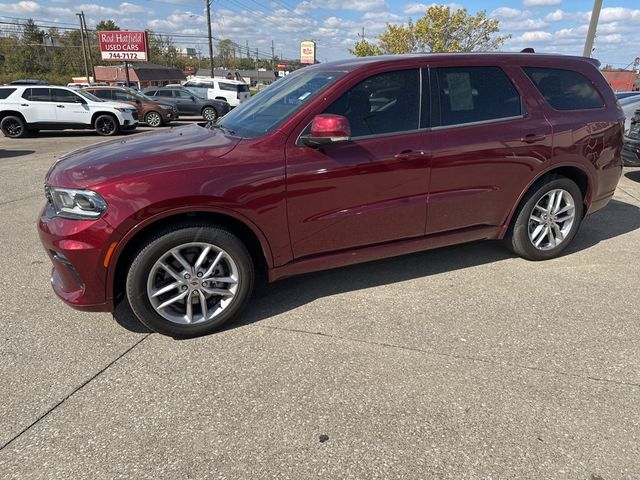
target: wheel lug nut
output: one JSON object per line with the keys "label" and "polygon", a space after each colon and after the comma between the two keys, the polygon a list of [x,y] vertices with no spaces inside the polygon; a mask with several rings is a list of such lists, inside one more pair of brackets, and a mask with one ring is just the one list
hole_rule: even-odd
{"label": "wheel lug nut", "polygon": [[197,290],[193,290],[192,293],[192,295],[197,295],[198,291]]}
{"label": "wheel lug nut", "polygon": [[187,290],[187,286],[186,285],[181,287],[183,291],[184,290]]}
{"label": "wheel lug nut", "polygon": [[200,271],[197,275],[198,277],[202,277],[203,275],[202,271],[201,273]]}
{"label": "wheel lug nut", "polygon": [[190,279],[192,277],[188,274],[184,274],[184,278],[186,279]]}

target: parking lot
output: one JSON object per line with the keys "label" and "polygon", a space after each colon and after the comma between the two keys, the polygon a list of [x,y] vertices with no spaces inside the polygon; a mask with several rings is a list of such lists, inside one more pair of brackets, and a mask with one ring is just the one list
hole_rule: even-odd
{"label": "parking lot", "polygon": [[640,266],[640,169],[626,169],[611,205],[587,219],[565,256],[546,262],[530,262],[513,256],[497,242],[468,244],[292,278],[258,288],[241,321],[212,336],[180,341],[147,332],[122,305],[116,315],[75,312],[56,298],[49,285],[50,263],[38,240],[34,222],[44,201],[43,178],[54,160],[68,151],[105,140],[89,131],[63,131],[14,141],[0,136],[1,309],[0,364],[0,479],[68,478],[197,479],[203,478],[514,479],[570,479],[603,480],[640,478]]}

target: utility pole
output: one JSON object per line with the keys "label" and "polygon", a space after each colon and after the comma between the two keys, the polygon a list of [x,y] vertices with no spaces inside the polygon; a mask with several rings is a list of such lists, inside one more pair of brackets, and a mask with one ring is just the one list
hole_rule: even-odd
{"label": "utility pole", "polygon": [[259,52],[257,47],[255,50],[255,64],[256,72],[257,76],[256,83],[259,83],[260,78],[260,74],[258,66]]}
{"label": "utility pole", "polygon": [[211,13],[210,8],[212,0],[205,0],[206,8],[206,12],[208,32],[208,40],[210,63],[210,76],[214,78],[214,69],[213,50],[213,46],[211,22]]}
{"label": "utility pole", "polygon": [[272,62],[271,68],[272,66],[272,71],[275,71],[275,60],[274,45],[274,41],[272,40],[271,44],[272,60],[271,64]]}
{"label": "utility pole", "polygon": [[594,0],[594,5],[592,10],[590,22],[588,31],[583,52],[583,57],[591,57],[595,37],[600,13],[602,5],[602,0]]}
{"label": "utility pole", "polygon": [[84,32],[82,19],[81,15],[83,14],[76,13],[76,14],[79,18],[80,24],[80,28],[82,47],[83,56],[85,73],[87,83],[89,83],[89,72],[87,58],[87,53],[85,47]]}
{"label": "utility pole", "polygon": [[91,47],[90,39],[85,16],[82,10],[80,15],[81,21],[81,25],[82,23],[85,32],[84,37],[86,38],[88,59],[89,63],[89,69],[92,74],[95,82],[96,77],[95,74],[95,70],[92,58]]}
{"label": "utility pole", "polygon": [[250,57],[249,43],[247,39],[246,41],[246,58],[249,59]]}

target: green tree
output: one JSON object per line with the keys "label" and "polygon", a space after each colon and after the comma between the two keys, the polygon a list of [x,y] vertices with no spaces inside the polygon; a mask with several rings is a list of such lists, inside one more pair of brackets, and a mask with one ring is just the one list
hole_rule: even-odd
{"label": "green tree", "polygon": [[481,11],[474,15],[470,15],[466,9],[453,10],[449,7],[441,5],[435,5],[428,8],[423,16],[413,24],[411,20],[405,25],[399,25],[387,24],[387,28],[378,38],[378,45],[370,44],[363,39],[356,42],[351,53],[358,56],[385,54],[397,54],[423,52],[464,52],[497,50],[511,35],[499,35],[499,20],[488,18],[485,11]]}
{"label": "green tree", "polygon": [[122,30],[120,28],[113,20],[109,19],[110,20],[103,20],[97,23],[95,29],[97,31],[118,31]]}

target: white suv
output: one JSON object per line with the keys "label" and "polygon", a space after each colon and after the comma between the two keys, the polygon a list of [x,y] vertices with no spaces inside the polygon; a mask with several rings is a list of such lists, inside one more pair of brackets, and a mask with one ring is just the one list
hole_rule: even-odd
{"label": "white suv", "polygon": [[231,107],[235,107],[244,101],[249,100],[251,96],[248,85],[241,81],[228,79],[211,77],[193,77],[182,85],[201,97],[209,99],[222,100],[228,102]]}
{"label": "white suv", "polygon": [[137,110],[128,104],[113,102],[106,102],[85,91],[61,86],[15,86],[0,86],[0,129],[6,137],[17,138],[36,133],[40,130],[77,129],[94,129],[98,134],[108,136],[122,131],[136,129],[138,122]]}

